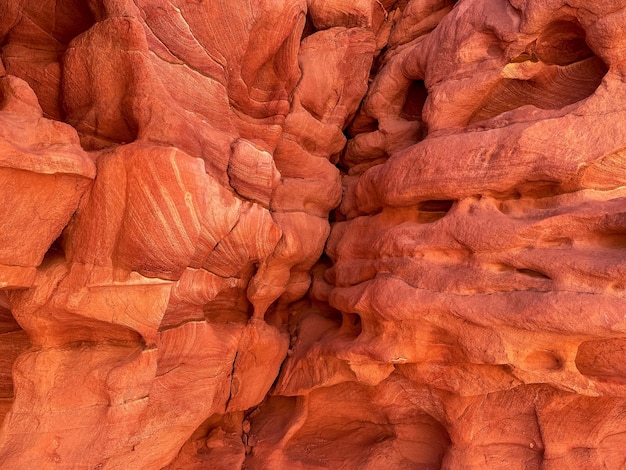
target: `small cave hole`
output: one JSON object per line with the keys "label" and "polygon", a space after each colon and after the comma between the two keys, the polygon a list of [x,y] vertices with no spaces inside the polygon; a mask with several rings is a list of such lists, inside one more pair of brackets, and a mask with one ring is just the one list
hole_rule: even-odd
{"label": "small cave hole", "polygon": [[626,233],[616,232],[597,232],[588,237],[588,241],[592,244],[607,249],[618,250],[622,250],[626,249]]}
{"label": "small cave hole", "polygon": [[561,370],[564,364],[563,360],[558,355],[551,351],[542,350],[538,350],[530,353],[524,360],[524,366],[531,370],[554,371]]}
{"label": "small cave hole", "polygon": [[356,338],[361,334],[362,330],[362,324],[360,315],[353,313],[342,313],[342,320],[341,331],[351,336]]}
{"label": "small cave hole", "polygon": [[427,200],[429,201],[424,201],[418,204],[417,208],[419,213],[419,222],[426,223],[434,222],[444,217],[451,209],[455,201],[453,200]]}
{"label": "small cave hole", "polygon": [[524,197],[535,199],[540,199],[564,193],[564,190],[561,184],[556,182],[548,181],[531,181],[529,182],[521,183],[514,188],[514,194],[516,199],[520,199]]}
{"label": "small cave hole", "polygon": [[551,280],[551,277],[539,271],[534,270],[525,268],[517,268],[516,271],[517,273],[525,275],[531,277],[540,279],[544,279]]}
{"label": "small cave hole", "polygon": [[65,258],[66,248],[66,240],[63,231],[53,242],[47,251],[45,256],[53,258],[54,257],[61,257]]}
{"label": "small cave hole", "polygon": [[418,80],[413,82],[412,82],[408,90],[406,99],[401,112],[400,116],[404,119],[412,121],[422,120],[422,111],[428,95],[427,90],[422,80]]}
{"label": "small cave hole", "polygon": [[422,202],[418,204],[418,210],[425,212],[442,212],[447,213],[452,207],[455,201],[453,200],[428,200]]}

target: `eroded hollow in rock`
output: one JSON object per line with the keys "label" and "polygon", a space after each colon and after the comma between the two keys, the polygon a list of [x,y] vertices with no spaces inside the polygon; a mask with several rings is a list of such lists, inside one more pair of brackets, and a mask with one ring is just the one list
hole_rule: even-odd
{"label": "eroded hollow in rock", "polygon": [[579,346],[575,361],[576,366],[580,373],[594,381],[617,384],[626,384],[626,363],[624,359],[626,358],[626,339],[620,338],[611,339],[593,340],[584,342]]}
{"label": "eroded hollow in rock", "polygon": [[357,337],[361,334],[363,327],[360,315],[353,313],[346,313],[342,314],[342,318],[341,331],[346,334],[353,337]]}
{"label": "eroded hollow in rock", "polygon": [[429,200],[418,203],[417,210],[419,211],[418,220],[422,223],[431,223],[441,219],[447,215],[455,202],[454,200]]}
{"label": "eroded hollow in rock", "polygon": [[608,70],[607,66],[600,57],[594,54],[585,41],[586,33],[576,19],[554,21],[547,26],[537,40],[527,46],[527,51],[512,59],[510,64],[503,69],[503,77],[494,87],[478,110],[470,118],[470,123],[486,120],[523,106],[529,105],[544,109],[559,109],[582,100],[592,95],[601,83]]}
{"label": "eroded hollow in rock", "polygon": [[563,360],[553,353],[552,351],[539,350],[537,351],[533,351],[524,358],[524,365],[532,370],[541,370],[554,371],[562,369],[563,365]]}
{"label": "eroded hollow in rock", "polygon": [[422,111],[428,95],[427,90],[424,84],[423,80],[418,80],[411,83],[408,91],[407,96],[400,115],[401,118],[412,121],[417,120],[422,121]]}
{"label": "eroded hollow in rock", "polygon": [[[373,391],[359,384],[353,383],[345,383],[311,392],[306,405],[309,419],[300,426],[287,443],[286,453],[294,461],[299,461],[308,466],[318,466],[322,468],[340,468],[341,463],[349,460],[355,468],[376,468],[388,458],[403,464],[403,468],[439,468],[445,451],[450,443],[450,439],[444,427],[432,417],[425,413],[416,412],[410,415],[397,415],[391,410],[379,410],[371,405],[376,396]],[[346,400],[351,406],[345,406]],[[365,447],[368,451],[362,452]]]}
{"label": "eroded hollow in rock", "polygon": [[585,41],[586,33],[578,21],[574,18],[557,20],[551,23],[546,26],[536,41],[534,47],[534,54],[539,61],[549,65],[556,65],[565,66],[593,57],[594,54]]}

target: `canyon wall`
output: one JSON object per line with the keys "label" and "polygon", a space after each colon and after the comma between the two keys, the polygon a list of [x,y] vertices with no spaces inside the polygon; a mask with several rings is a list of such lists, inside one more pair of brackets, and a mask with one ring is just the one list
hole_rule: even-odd
{"label": "canyon wall", "polygon": [[626,467],[626,32],[626,6],[616,0],[231,0],[10,0],[0,3],[0,468],[12,469],[549,469],[618,469]]}

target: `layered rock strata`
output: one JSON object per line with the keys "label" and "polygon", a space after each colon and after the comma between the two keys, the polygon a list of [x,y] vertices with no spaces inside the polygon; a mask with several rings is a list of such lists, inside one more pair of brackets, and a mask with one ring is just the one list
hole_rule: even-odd
{"label": "layered rock strata", "polygon": [[0,421],[0,458],[3,468],[176,469],[289,468],[614,469],[626,466],[626,324],[624,290],[626,234],[625,8],[616,1],[474,0],[279,0],[270,2],[155,0],[21,0],[0,5],[0,198]]}

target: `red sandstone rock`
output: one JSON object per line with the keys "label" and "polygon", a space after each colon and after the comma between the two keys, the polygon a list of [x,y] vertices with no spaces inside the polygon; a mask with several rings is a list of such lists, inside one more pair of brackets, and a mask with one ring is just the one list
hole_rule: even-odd
{"label": "red sandstone rock", "polygon": [[0,5],[0,421],[0,468],[178,469],[237,468],[619,469],[626,466],[626,393],[625,240],[626,126],[624,81],[626,9],[616,1],[546,0],[282,0],[270,2],[199,2],[150,0],[9,0]]}
{"label": "red sandstone rock", "polygon": [[94,163],[80,147],[76,133],[71,127],[56,121],[44,119],[36,97],[26,83],[16,77],[6,76],[0,79],[0,91],[2,95],[2,106],[0,110],[0,182],[2,186],[0,212],[4,229],[0,233],[0,286],[11,289],[29,287],[34,280],[35,268],[41,263],[45,253],[68,223],[82,196],[95,174]]}

